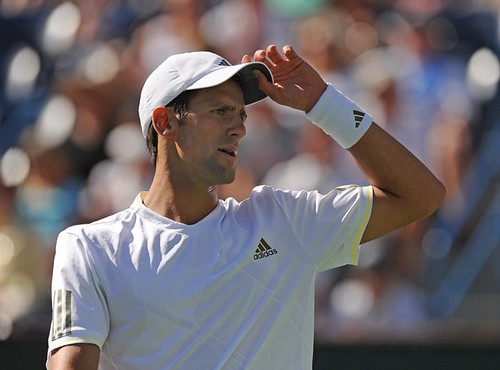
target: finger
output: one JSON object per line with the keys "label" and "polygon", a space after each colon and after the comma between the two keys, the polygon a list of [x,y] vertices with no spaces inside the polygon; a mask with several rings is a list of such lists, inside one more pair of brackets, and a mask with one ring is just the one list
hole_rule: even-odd
{"label": "finger", "polygon": [[246,63],[250,63],[251,61],[251,59],[249,55],[246,54],[242,57],[241,62],[242,64]]}
{"label": "finger", "polygon": [[279,52],[276,46],[277,45],[269,45],[266,50],[266,54],[268,58],[269,59],[276,65],[284,61],[284,59],[283,57]]}
{"label": "finger", "polygon": [[286,58],[290,59],[299,58],[299,56],[295,51],[292,46],[288,45],[285,45],[283,48],[283,52],[286,57]]}
{"label": "finger", "polygon": [[254,60],[265,64],[270,68],[274,67],[273,66],[273,63],[269,61],[266,57],[266,51],[264,50],[257,50],[254,54]]}
{"label": "finger", "polygon": [[256,51],[255,51],[254,55],[254,59],[255,61],[264,62],[264,61],[266,58],[266,54],[265,50],[260,49]]}

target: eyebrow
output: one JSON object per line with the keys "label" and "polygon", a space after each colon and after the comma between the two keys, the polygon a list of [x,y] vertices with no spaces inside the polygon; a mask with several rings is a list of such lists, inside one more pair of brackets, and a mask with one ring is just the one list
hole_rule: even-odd
{"label": "eyebrow", "polygon": [[[214,107],[221,108],[233,111],[237,111],[238,109],[238,104],[227,103],[225,102],[219,101],[215,101],[209,104]],[[246,112],[245,106],[243,106],[240,110],[240,112]]]}

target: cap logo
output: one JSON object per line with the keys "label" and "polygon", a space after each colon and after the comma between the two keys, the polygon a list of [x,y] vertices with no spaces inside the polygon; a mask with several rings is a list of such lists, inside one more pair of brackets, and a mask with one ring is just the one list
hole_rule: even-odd
{"label": "cap logo", "polygon": [[219,65],[224,66],[230,66],[230,64],[224,59],[222,59],[220,63],[219,64]]}

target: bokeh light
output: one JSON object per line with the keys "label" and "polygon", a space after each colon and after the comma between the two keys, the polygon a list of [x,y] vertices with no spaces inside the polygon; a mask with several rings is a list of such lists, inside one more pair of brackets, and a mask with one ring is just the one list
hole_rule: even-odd
{"label": "bokeh light", "polygon": [[342,316],[348,318],[355,318],[360,319],[366,317],[372,308],[374,303],[375,298],[373,292],[368,285],[361,281],[354,279],[346,279],[338,284],[332,291],[330,301],[333,308],[337,312]]}
{"label": "bokeh light", "polygon": [[52,11],[45,24],[44,31],[43,29],[41,43],[44,50],[50,55],[56,55],[69,48],[73,42],[81,21],[81,15],[78,7],[71,2],[64,2]]}
{"label": "bokeh light", "polygon": [[0,269],[4,266],[9,264],[14,256],[15,252],[15,247],[13,242],[9,236],[0,233]]}
{"label": "bokeh light", "polygon": [[30,169],[30,160],[27,153],[22,149],[18,147],[14,147],[9,149],[0,159],[0,176],[3,184],[10,187],[15,186],[22,184],[27,177],[29,173]]}
{"label": "bokeh light", "polygon": [[36,51],[32,48],[27,46],[22,46],[14,54],[9,65],[7,74],[6,93],[7,97],[11,100],[18,100],[26,96],[31,93],[34,87],[36,79],[40,71],[40,58]]}
{"label": "bokeh light", "polygon": [[118,56],[111,46],[103,44],[94,50],[92,52],[84,62],[83,65],[84,76],[91,82],[97,84],[108,82],[114,78],[119,69],[119,60]]}
{"label": "bokeh light", "polygon": [[467,68],[467,78],[468,86],[472,94],[479,100],[488,100],[492,98],[496,91],[500,76],[500,66],[498,58],[489,48],[484,47],[474,52],[474,53],[470,59]]}
{"label": "bokeh light", "polygon": [[63,95],[55,95],[48,101],[40,115],[38,120],[35,125],[33,131],[35,140],[42,148],[50,148],[62,144],[69,136],[75,124],[76,116],[76,110],[74,105],[71,100]]}

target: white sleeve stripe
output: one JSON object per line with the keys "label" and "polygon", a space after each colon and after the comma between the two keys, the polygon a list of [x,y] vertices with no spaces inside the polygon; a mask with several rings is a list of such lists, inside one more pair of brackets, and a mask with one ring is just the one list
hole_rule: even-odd
{"label": "white sleeve stripe", "polygon": [[58,289],[53,291],[53,307],[54,305],[53,313],[52,340],[71,334],[72,328],[71,308],[72,298],[70,290]]}

